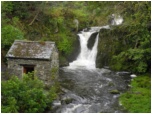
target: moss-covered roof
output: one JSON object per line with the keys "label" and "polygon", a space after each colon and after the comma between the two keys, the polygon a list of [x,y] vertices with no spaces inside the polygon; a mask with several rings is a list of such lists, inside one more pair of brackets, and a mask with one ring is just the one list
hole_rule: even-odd
{"label": "moss-covered roof", "polygon": [[47,42],[31,41],[27,41],[15,40],[15,41],[8,52],[6,56],[6,57],[13,58],[18,58],[33,59],[45,59],[49,60],[51,56],[53,48],[55,47],[55,43],[53,42],[45,41]]}

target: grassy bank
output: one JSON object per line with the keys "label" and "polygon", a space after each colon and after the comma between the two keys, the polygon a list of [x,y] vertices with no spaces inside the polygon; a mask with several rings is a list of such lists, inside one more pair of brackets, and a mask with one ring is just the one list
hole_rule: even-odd
{"label": "grassy bank", "polygon": [[126,110],[128,110],[128,112],[133,113],[150,113],[151,111],[151,80],[150,76],[146,75],[144,76],[139,76],[135,78],[131,81],[131,88],[125,93],[121,94],[120,99],[121,104],[123,105]]}

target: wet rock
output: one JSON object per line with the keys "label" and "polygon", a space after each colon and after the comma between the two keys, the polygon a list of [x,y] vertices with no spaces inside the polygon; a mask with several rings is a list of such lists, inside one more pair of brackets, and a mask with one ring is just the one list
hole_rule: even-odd
{"label": "wet rock", "polygon": [[[52,107],[48,107],[48,108],[45,113],[52,113],[57,111],[57,109],[61,107],[61,101],[59,100],[54,100],[52,104],[49,105]],[[51,109],[51,110],[50,111],[50,109]]]}
{"label": "wet rock", "polygon": [[60,67],[69,66],[69,62],[68,61],[64,56],[60,56],[59,59],[59,65]]}
{"label": "wet rock", "polygon": [[114,83],[110,82],[109,82],[108,86],[114,86]]}
{"label": "wet rock", "polygon": [[138,77],[134,74],[130,75],[131,79],[132,78]]}
{"label": "wet rock", "polygon": [[121,72],[117,72],[116,74],[123,76],[130,75],[130,72],[127,72],[123,71]]}
{"label": "wet rock", "polygon": [[109,35],[111,30],[105,29],[101,29],[99,34],[99,38],[98,47],[97,46],[98,50],[96,60],[96,67],[99,68],[103,68],[104,66],[108,66],[109,64],[109,60],[111,57],[111,45],[109,45],[111,41],[112,40],[110,35]]}
{"label": "wet rock", "polygon": [[113,94],[120,94],[120,93],[117,89],[115,90],[110,90],[110,93]]}
{"label": "wet rock", "polygon": [[98,102],[98,104],[92,104],[91,108],[90,106],[89,109],[89,113],[96,113],[101,112],[101,106]]}
{"label": "wet rock", "polygon": [[72,98],[68,98],[63,100],[60,102],[63,104],[68,104],[72,103],[73,99]]}
{"label": "wet rock", "polygon": [[86,28],[82,30],[85,32],[87,32],[92,28]]}
{"label": "wet rock", "polygon": [[80,113],[84,111],[85,109],[85,107],[83,105],[79,107],[74,110],[74,113]]}
{"label": "wet rock", "polygon": [[66,93],[70,91],[64,88],[61,88],[62,92]]}
{"label": "wet rock", "polygon": [[109,69],[109,66],[105,66],[102,68]]}
{"label": "wet rock", "polygon": [[57,100],[56,100],[54,101],[53,101],[52,105],[55,106],[61,106],[61,101]]}
{"label": "wet rock", "polygon": [[61,67],[69,66],[69,63],[67,62],[62,62],[64,63],[60,64],[60,68]]}
{"label": "wet rock", "polygon": [[87,47],[91,50],[93,48],[96,38],[96,37],[98,33],[98,32],[94,33],[93,33],[90,37],[88,41]]}
{"label": "wet rock", "polygon": [[101,71],[102,72],[107,73],[111,73],[111,70],[102,68]]}
{"label": "wet rock", "polygon": [[74,94],[69,93],[70,91],[68,93],[63,96],[62,96],[61,100],[61,104],[69,104],[73,102],[74,100],[79,99],[77,98],[79,97]]}
{"label": "wet rock", "polygon": [[132,86],[128,84],[127,86],[128,88],[132,88]]}
{"label": "wet rock", "polygon": [[80,45],[79,36],[76,36],[74,40],[75,40],[74,44],[72,46],[73,49],[71,53],[67,56],[66,57],[68,62],[72,62],[72,61],[76,60],[80,52]]}

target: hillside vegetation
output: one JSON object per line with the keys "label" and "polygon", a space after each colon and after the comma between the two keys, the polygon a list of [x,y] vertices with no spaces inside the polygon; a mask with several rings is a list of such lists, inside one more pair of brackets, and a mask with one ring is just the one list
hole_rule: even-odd
{"label": "hillside vegetation", "polygon": [[[104,43],[110,47],[104,47],[101,45],[103,41],[102,39],[100,44],[99,42],[98,50],[100,53],[104,52],[108,54],[108,66],[116,70],[127,70],[132,72],[143,73],[150,71],[150,57],[150,45],[151,19],[150,14],[151,10],[151,6],[150,2],[87,2],[83,1],[79,2],[69,2],[64,1],[60,2],[55,1],[45,2],[39,2],[31,1],[33,2],[23,1],[17,1],[19,2],[10,1],[12,2],[2,1],[2,51],[4,56],[11,45],[15,39],[35,40],[44,41],[55,41],[59,51],[60,55],[60,64],[66,62],[69,55],[74,53],[76,47],[74,45],[77,40],[76,33],[84,28],[94,26],[100,26],[107,25],[109,20],[110,15],[115,14],[120,14],[124,19],[122,26],[112,27],[112,30],[105,33],[101,33],[101,38],[103,37],[107,39]],[[103,59],[99,59],[98,63],[102,63]],[[104,63],[103,65],[99,65],[99,67],[103,67]],[[107,49],[107,52],[103,51]]]}
{"label": "hillside vegetation", "polygon": [[[128,92],[121,96],[121,100],[124,106],[131,112],[150,112],[150,104],[145,97],[150,98],[150,90],[149,86],[151,67],[151,1],[122,1],[118,2],[106,1],[93,1],[89,2],[85,1],[42,1],[1,1],[1,35],[2,65],[7,64],[5,56],[7,52],[12,44],[16,39],[22,40],[41,41],[54,41],[56,44],[59,51],[60,66],[68,65],[68,63],[74,59],[78,54],[79,50],[77,49],[79,44],[77,33],[83,29],[88,27],[95,26],[102,26],[110,24],[110,17],[112,14],[121,15],[124,20],[121,26],[109,26],[112,28],[109,30],[100,30],[100,36],[98,46],[97,67],[101,68],[105,66],[109,66],[111,70],[122,71],[127,71],[138,75],[142,75],[140,78],[132,82],[132,85],[136,87],[129,91],[137,91],[141,94],[138,95]],[[2,102],[3,112],[7,112],[7,105],[16,106],[11,108],[12,112],[22,112],[22,108],[18,107],[16,103],[17,102],[15,98],[10,97],[11,102]],[[148,108],[144,108],[139,105],[133,105],[136,104],[144,102],[142,101],[131,101],[136,97],[143,99],[142,94],[144,97],[145,103]],[[9,84],[16,83],[12,81],[19,81],[15,78],[11,81],[3,84],[2,86]],[[143,110],[134,110],[129,106],[135,106],[135,108],[143,108]],[[8,89],[8,88],[3,87],[2,93],[6,93],[4,91]],[[141,87],[142,84],[140,80],[145,81],[144,85],[145,86]],[[47,106],[45,106],[42,110],[40,109],[42,113]],[[41,94],[45,101],[45,95]],[[16,85],[13,87],[20,87],[20,85]],[[34,112],[39,112],[37,108]],[[24,82],[20,82],[21,85]],[[146,75],[148,74],[148,79]],[[42,91],[36,90],[38,92]]]}

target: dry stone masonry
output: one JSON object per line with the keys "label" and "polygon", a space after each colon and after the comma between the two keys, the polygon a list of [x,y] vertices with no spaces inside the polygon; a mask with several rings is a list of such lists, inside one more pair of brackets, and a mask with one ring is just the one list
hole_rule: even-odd
{"label": "dry stone masonry", "polygon": [[31,41],[25,41],[15,40],[15,41],[8,52],[6,56],[8,61],[8,69],[11,71],[12,75],[17,75],[21,80],[23,75],[25,72],[25,74],[29,72],[34,71],[34,75],[39,77],[37,78],[41,79],[47,86],[52,85],[54,77],[56,80],[58,76],[59,60],[58,55],[58,51],[56,47],[54,42],[46,41],[47,42]]}

